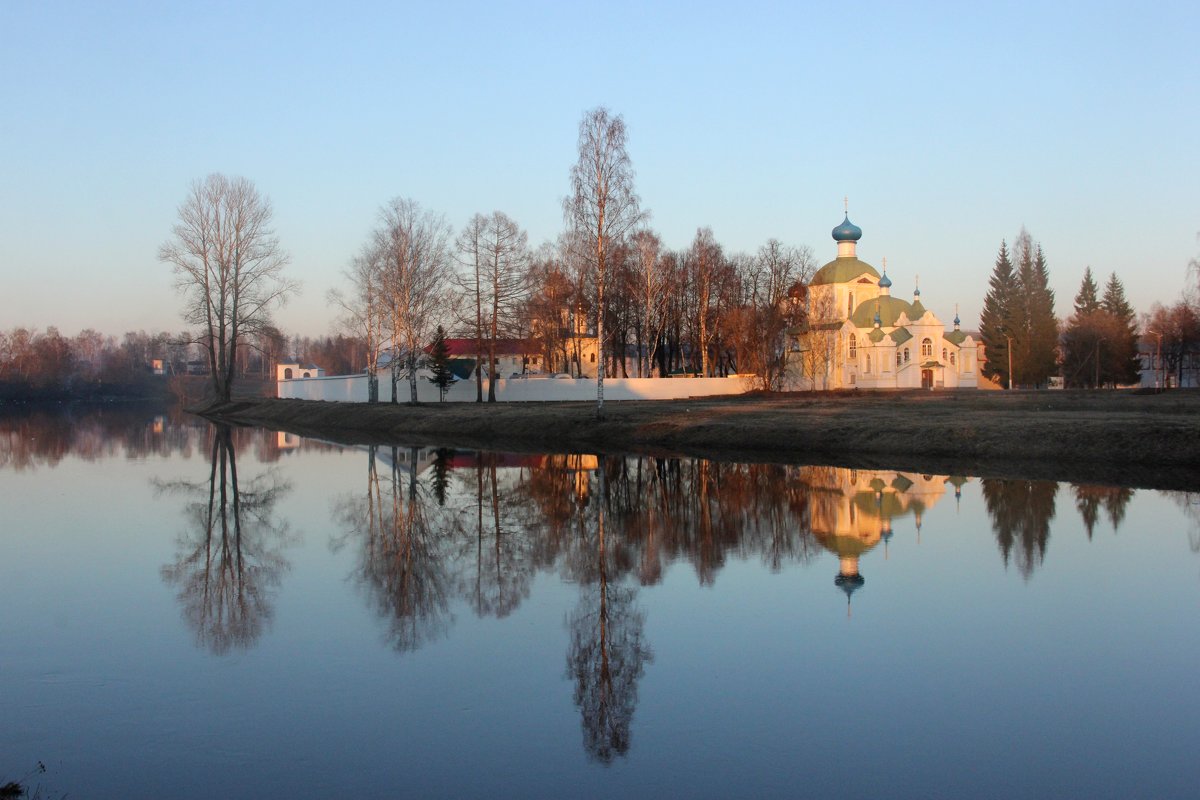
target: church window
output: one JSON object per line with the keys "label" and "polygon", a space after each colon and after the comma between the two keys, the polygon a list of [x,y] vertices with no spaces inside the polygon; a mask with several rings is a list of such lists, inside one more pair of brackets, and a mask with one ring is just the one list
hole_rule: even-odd
{"label": "church window", "polygon": [[905,347],[903,353],[903,360],[906,364],[910,359],[910,349],[907,347]]}
{"label": "church window", "polygon": [[293,370],[289,367],[284,369],[284,378],[289,380],[293,378]]}
{"label": "church window", "polygon": [[896,354],[896,366],[900,366],[902,362],[902,356],[901,352],[898,351]]}
{"label": "church window", "polygon": [[947,359],[947,349],[943,347],[942,352],[942,359],[944,363]]}
{"label": "church window", "polygon": [[855,333],[850,333],[849,340],[849,358],[853,360],[857,358],[857,338]]}
{"label": "church window", "polygon": [[956,362],[954,353],[950,353],[949,358],[949,363],[954,366]]}
{"label": "church window", "polygon": [[933,346],[931,338],[923,338],[921,346],[921,353],[922,357],[932,357]]}
{"label": "church window", "polygon": [[871,354],[867,353],[865,358],[865,362],[866,372],[870,373],[872,369]]}
{"label": "church window", "polygon": [[853,314],[854,306],[854,293],[850,291],[848,295],[847,314],[848,317]]}

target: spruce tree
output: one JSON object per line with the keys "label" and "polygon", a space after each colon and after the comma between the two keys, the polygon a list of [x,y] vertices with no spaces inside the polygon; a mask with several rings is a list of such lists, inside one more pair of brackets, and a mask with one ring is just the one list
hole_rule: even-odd
{"label": "spruce tree", "polygon": [[1084,276],[1079,290],[1074,301],[1074,313],[1076,317],[1082,317],[1100,310],[1100,302],[1098,294],[1098,287],[1094,279],[1090,266],[1085,268]]}
{"label": "spruce tree", "polygon": [[986,377],[996,379],[1006,388],[1009,381],[1008,365],[1009,359],[1007,336],[1013,335],[1011,314],[1015,284],[1012,264],[1006,242],[1002,241],[989,283],[989,290],[985,298],[980,323],[980,335],[985,346],[986,362],[982,370]]}
{"label": "spruce tree", "polygon": [[1096,385],[1098,360],[1101,344],[1109,327],[1107,313],[1102,309],[1094,279],[1088,267],[1075,300],[1074,311],[1063,334],[1063,355],[1062,372],[1066,385],[1073,387],[1091,387]]}
{"label": "spruce tree", "polygon": [[449,348],[446,341],[444,328],[439,325],[430,350],[429,364],[431,373],[429,381],[439,388],[439,400],[444,401],[446,393],[454,378],[453,374],[449,366]]}
{"label": "spruce tree", "polygon": [[1054,292],[1049,287],[1048,268],[1042,247],[1038,244],[1034,255],[1032,275],[1028,283],[1023,282],[1022,288],[1027,297],[1028,319],[1028,342],[1026,382],[1038,386],[1046,386],[1050,377],[1058,373],[1059,325],[1054,310]]}
{"label": "spruce tree", "polygon": [[1107,343],[1103,368],[1105,382],[1116,384],[1130,384],[1138,381],[1140,373],[1140,361],[1138,357],[1138,329],[1135,312],[1126,299],[1123,285],[1114,271],[1107,283],[1101,304],[1102,308],[1111,318],[1112,341]]}

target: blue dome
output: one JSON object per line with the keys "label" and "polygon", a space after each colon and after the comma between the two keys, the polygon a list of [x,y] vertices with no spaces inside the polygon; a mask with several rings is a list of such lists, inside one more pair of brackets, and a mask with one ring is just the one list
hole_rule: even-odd
{"label": "blue dome", "polygon": [[956,311],[956,315],[953,321],[953,323],[956,327],[960,325],[961,323],[958,313]]}
{"label": "blue dome", "polygon": [[839,242],[846,241],[858,241],[862,236],[862,229],[850,222],[847,215],[842,224],[834,228],[832,232],[832,236],[834,240]]}
{"label": "blue dome", "polygon": [[921,293],[919,287],[915,287],[914,290],[914,296],[919,297]]}
{"label": "blue dome", "polygon": [[887,276],[885,271],[878,284],[882,288],[889,288],[892,286],[892,282],[890,280]]}

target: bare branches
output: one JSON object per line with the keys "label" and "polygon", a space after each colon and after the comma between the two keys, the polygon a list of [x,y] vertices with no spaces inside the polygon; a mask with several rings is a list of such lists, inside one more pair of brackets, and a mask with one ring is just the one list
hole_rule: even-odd
{"label": "bare branches", "polygon": [[605,302],[604,297],[607,263],[612,247],[623,240],[644,218],[634,187],[634,171],[626,150],[626,132],[623,120],[619,115],[614,117],[602,106],[586,114],[580,125],[578,160],[570,172],[572,194],[564,200],[564,216],[571,231],[574,255],[595,268],[597,292],[597,341],[600,363],[597,370],[597,419],[603,416],[603,384],[605,369],[606,342],[604,328]]}
{"label": "bare branches", "polygon": [[270,310],[299,291],[299,284],[283,275],[289,260],[271,226],[273,212],[270,204],[247,179],[214,173],[202,181],[195,181],[179,210],[179,220],[172,230],[172,239],[160,246],[159,259],[172,265],[176,278],[176,289],[184,298],[183,318],[190,324],[201,327],[199,339],[207,354],[216,397],[229,400],[238,349],[247,336],[264,332],[272,325]]}

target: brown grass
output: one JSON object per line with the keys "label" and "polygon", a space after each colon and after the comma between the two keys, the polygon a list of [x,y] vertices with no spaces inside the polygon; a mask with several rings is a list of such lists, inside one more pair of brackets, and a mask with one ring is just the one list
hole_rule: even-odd
{"label": "brown grass", "polygon": [[883,467],[925,472],[1005,475],[1200,490],[1200,392],[1180,391],[1166,393],[1045,391],[1041,392],[911,392],[883,393],[796,393],[670,401],[606,402],[604,421],[597,422],[593,403],[369,405],[286,400],[248,400],[202,409],[205,415],[346,441],[381,441],[496,449],[679,453],[711,457]]}

